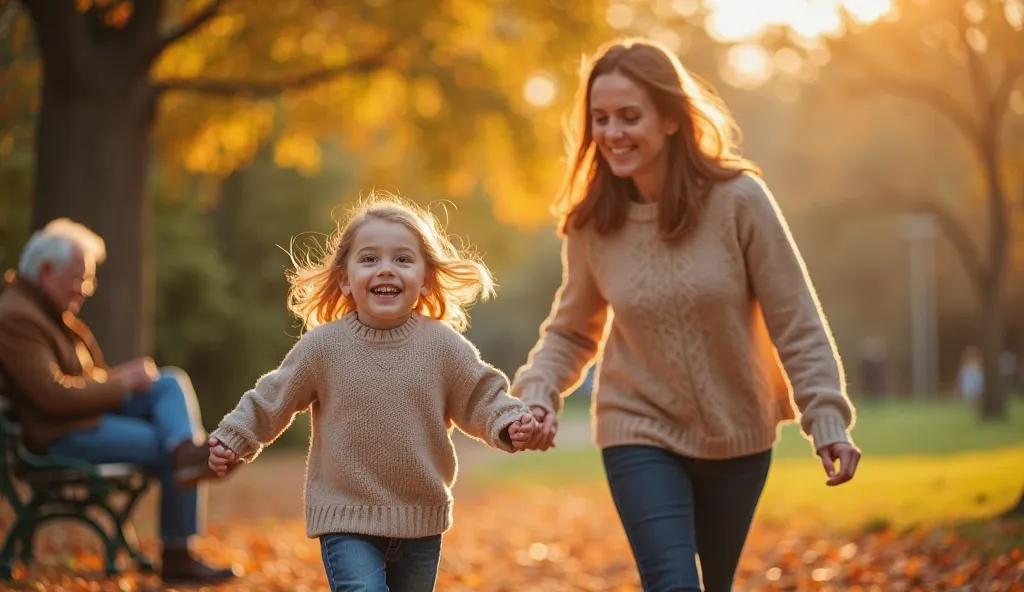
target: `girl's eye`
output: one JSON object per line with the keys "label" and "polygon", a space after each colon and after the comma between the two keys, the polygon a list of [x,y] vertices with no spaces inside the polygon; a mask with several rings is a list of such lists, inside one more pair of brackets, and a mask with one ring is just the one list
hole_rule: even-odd
{"label": "girl's eye", "polygon": [[601,117],[596,117],[594,118],[594,122],[598,125],[603,125],[607,123],[607,117],[603,116],[599,116]]}
{"label": "girl's eye", "polygon": [[409,263],[411,262],[411,258],[407,256],[399,256],[396,260],[397,262],[402,263]]}
{"label": "girl's eye", "polygon": [[634,124],[639,121],[640,117],[639,115],[629,115],[622,118],[629,124]]}
{"label": "girl's eye", "polygon": [[361,259],[360,261],[365,263],[369,262],[373,262],[376,261],[376,257],[372,255],[364,255]]}

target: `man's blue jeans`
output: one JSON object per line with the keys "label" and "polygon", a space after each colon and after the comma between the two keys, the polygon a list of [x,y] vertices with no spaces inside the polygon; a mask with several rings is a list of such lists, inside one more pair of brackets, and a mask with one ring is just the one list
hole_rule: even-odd
{"label": "man's blue jeans", "polygon": [[131,463],[145,467],[161,480],[160,532],[164,546],[183,547],[199,530],[199,490],[195,488],[180,488],[175,485],[172,451],[182,443],[204,434],[195,392],[186,374],[178,368],[161,369],[160,377],[147,391],[128,395],[120,412],[103,415],[95,429],[79,431],[66,435],[52,444],[49,453],[76,458],[93,463]]}
{"label": "man's blue jeans", "polygon": [[[738,458],[711,460],[683,457],[659,448],[637,445],[607,447],[602,454],[612,495],[637,563],[644,592],[729,592],[753,516],[768,475],[772,454],[771,450]],[[698,572],[697,555],[701,563]]]}
{"label": "man's blue jeans", "polygon": [[442,539],[441,535],[413,539],[393,538],[355,534],[339,534],[327,534],[320,537],[322,557],[331,592],[430,592],[434,590],[438,569]]}

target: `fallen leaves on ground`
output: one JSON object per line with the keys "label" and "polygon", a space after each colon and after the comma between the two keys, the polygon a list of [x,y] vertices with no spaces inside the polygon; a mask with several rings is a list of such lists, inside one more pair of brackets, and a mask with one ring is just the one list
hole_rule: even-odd
{"label": "fallen leaves on ground", "polygon": [[[539,489],[475,492],[458,500],[454,528],[445,537],[437,590],[454,592],[593,591],[622,592],[639,590],[638,578],[625,538],[605,488],[593,486],[562,489]],[[735,587],[745,591],[919,591],[966,590],[982,592],[1024,590],[1024,556],[1019,546],[991,542],[1022,540],[1024,525],[985,524],[979,534],[989,541],[961,538],[948,529],[925,529],[902,533],[884,530],[849,536],[830,531],[827,525],[774,525],[757,523],[751,533]],[[233,564],[246,574],[236,582],[207,590],[226,591],[316,591],[327,589],[317,542],[305,538],[302,520],[239,518],[211,527],[195,548],[205,559],[220,565]],[[125,592],[161,589],[158,578],[129,571],[111,579],[95,575],[102,567],[95,538],[71,524],[48,527],[36,545],[40,563],[27,569],[19,565],[13,590],[111,591]],[[143,548],[151,557],[157,557],[158,544],[149,536],[143,538]]]}

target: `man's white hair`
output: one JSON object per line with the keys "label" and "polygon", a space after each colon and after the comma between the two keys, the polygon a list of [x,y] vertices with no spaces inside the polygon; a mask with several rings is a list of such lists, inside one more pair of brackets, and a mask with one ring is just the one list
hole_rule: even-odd
{"label": "man's white hair", "polygon": [[91,257],[97,265],[105,261],[106,251],[104,240],[87,227],[66,218],[59,218],[51,221],[43,228],[32,234],[23,249],[19,260],[18,271],[21,276],[31,280],[37,280],[39,271],[44,263],[48,262],[58,271],[65,271],[77,249],[86,257]]}

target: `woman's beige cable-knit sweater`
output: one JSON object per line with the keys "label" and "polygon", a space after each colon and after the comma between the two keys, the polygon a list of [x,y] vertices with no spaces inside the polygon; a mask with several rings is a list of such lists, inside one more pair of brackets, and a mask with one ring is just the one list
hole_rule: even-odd
{"label": "woman's beige cable-knit sweater", "polygon": [[453,423],[470,435],[504,451],[514,451],[505,429],[530,409],[507,394],[508,380],[503,373],[482,361],[475,347],[456,331],[434,319],[414,314],[404,325],[390,330],[377,330],[361,324],[354,312],[338,321],[319,326],[304,335],[275,370],[262,377],[211,435],[248,462],[283,432],[299,411],[311,410],[312,433],[305,487],[307,533],[311,538],[328,533],[354,533],[401,538],[413,538],[440,534],[452,525],[452,488],[457,474],[457,461],[451,437]]}
{"label": "woman's beige cable-knit sweater", "polygon": [[651,445],[696,458],[722,459],[765,451],[775,443],[780,422],[796,418],[791,397],[800,413],[800,424],[816,448],[849,440],[847,432],[853,421],[853,409],[846,395],[842,364],[798,250],[770,191],[759,178],[745,174],[715,187],[698,230],[678,244],[665,243],[657,234],[657,203],[633,203],[624,229],[601,237],[589,226],[567,232],[563,247],[563,282],[536,346],[513,381],[512,394],[525,402],[557,412],[592,360],[599,358],[594,402],[596,441],[601,448],[629,444]]}

